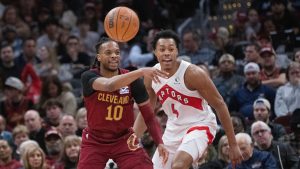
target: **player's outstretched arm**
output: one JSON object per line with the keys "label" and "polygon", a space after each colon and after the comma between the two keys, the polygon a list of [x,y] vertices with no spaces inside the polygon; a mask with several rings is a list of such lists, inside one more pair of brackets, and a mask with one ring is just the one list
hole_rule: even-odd
{"label": "player's outstretched arm", "polygon": [[216,110],[217,114],[218,117],[221,122],[222,125],[228,138],[229,145],[231,150],[229,154],[231,160],[233,164],[234,165],[241,162],[242,160],[242,155],[240,151],[236,141],[232,123],[231,121],[229,112],[227,107],[222,97],[209,77],[202,69],[194,65],[191,65],[188,69],[185,78],[186,85],[191,89],[197,90],[204,99]]}
{"label": "player's outstretched arm", "polygon": [[[146,130],[147,130],[147,127],[144,120],[143,116],[139,113],[135,121],[133,128],[138,138],[141,138]],[[155,110],[156,103],[157,99],[157,97],[154,91],[151,86],[152,81],[151,78],[145,77],[144,80],[145,87],[149,96],[151,105],[152,105],[153,110]],[[154,113],[156,113],[155,111]]]}
{"label": "player's outstretched arm", "polygon": [[137,79],[143,76],[146,77],[150,78],[155,82],[160,82],[158,78],[159,77],[167,78],[167,73],[163,71],[153,68],[140,68],[140,69],[124,74],[119,75],[111,77],[111,78],[100,77],[95,80],[92,85],[94,90],[98,90],[111,92],[116,90],[120,89],[120,88],[128,85]]}

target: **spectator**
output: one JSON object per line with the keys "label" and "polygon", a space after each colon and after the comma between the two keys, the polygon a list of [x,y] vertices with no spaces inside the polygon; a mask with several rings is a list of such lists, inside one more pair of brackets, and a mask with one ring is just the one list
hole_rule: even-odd
{"label": "spectator", "polygon": [[0,117],[0,137],[5,140],[8,140],[6,141],[10,144],[9,145],[13,146],[14,145],[13,140],[12,134],[11,132],[6,130],[6,120],[1,114]]}
{"label": "spectator", "polygon": [[[222,54],[227,53],[234,55],[234,45],[231,40],[229,36],[231,35],[226,27],[219,27],[216,32],[215,45],[217,49],[216,54],[216,61],[218,61]],[[235,59],[237,59],[236,57]]]}
{"label": "spectator", "polygon": [[[137,35],[135,37],[129,44],[128,42],[130,49],[128,53],[128,57],[125,56],[125,60],[127,59],[129,63],[126,64],[130,64],[127,66],[141,67],[145,67],[147,63],[151,62],[154,58],[154,54],[152,52],[152,47],[150,47],[149,41],[153,40],[153,37],[157,31],[154,29],[153,29],[148,32],[148,36],[145,31],[143,31]],[[121,61],[124,63],[126,63],[126,61]],[[123,55],[122,58],[123,60]]]}
{"label": "spectator", "polygon": [[289,134],[284,136],[279,139],[280,142],[284,142],[290,144],[296,152],[299,157],[300,155],[300,109],[296,109],[293,113],[291,117],[290,123],[291,129],[292,132]]}
{"label": "spectator", "polygon": [[215,51],[209,48],[204,46],[201,42],[201,36],[199,32],[199,30],[188,30],[184,32],[182,36],[183,48],[183,52],[179,55],[185,55],[191,57],[191,63],[196,64],[200,62],[202,62],[208,65],[212,65],[215,55]]}
{"label": "spectator", "polygon": [[52,126],[57,127],[58,127],[62,117],[64,113],[63,110],[63,105],[58,100],[54,99],[50,99],[46,101],[43,107],[43,108],[46,112],[46,115],[44,119],[45,125],[47,128]]}
{"label": "spectator", "polygon": [[52,17],[58,21],[60,25],[61,25],[66,29],[70,29],[74,28],[76,24],[77,18],[74,13],[70,10],[67,9],[65,4],[63,0],[53,0],[51,6],[50,5]]}
{"label": "spectator", "polygon": [[99,34],[100,35],[104,33],[104,27],[103,23],[99,18],[99,14],[100,16],[102,11],[97,11],[96,8],[95,4],[91,2],[87,2],[84,6],[84,16],[87,20],[89,22],[91,31],[98,32]]}
{"label": "spectator", "polygon": [[295,33],[298,33],[299,31],[300,25],[296,17],[291,13],[287,9],[287,2],[284,0],[271,0],[271,7],[272,19],[275,25],[277,33],[282,32],[288,29],[292,29]]}
{"label": "spectator", "polygon": [[262,98],[258,98],[254,103],[253,106],[253,112],[255,120],[256,121],[262,121],[264,122],[270,127],[272,136],[274,137],[274,140],[278,140],[278,138],[284,136],[286,133],[285,127],[280,124],[275,123],[270,120],[271,118],[272,113],[271,112],[271,106],[270,102],[266,99]]}
{"label": "spectator", "polygon": [[[20,155],[22,159],[22,157],[27,148],[32,147],[39,147],[38,143],[36,141],[32,140],[28,140],[23,142],[22,142],[19,149]],[[21,162],[22,164],[22,161]]]}
{"label": "spectator", "polygon": [[3,45],[8,45],[12,46],[14,52],[14,56],[19,56],[22,51],[22,45],[23,41],[18,35],[14,26],[7,25],[2,28],[2,34],[3,38],[0,44]]}
{"label": "spectator", "polygon": [[237,113],[231,113],[231,116],[230,117],[233,125],[234,131],[235,134],[247,132],[248,130],[246,122],[244,117],[241,115]]}
{"label": "spectator", "polygon": [[246,46],[244,53],[245,51],[245,57],[244,61],[245,59],[246,64],[250,62],[253,62],[259,64],[257,65],[261,65],[262,59],[261,61],[260,50],[261,50],[259,44],[258,44],[254,42],[251,43]]}
{"label": "spectator", "polygon": [[260,52],[260,55],[262,59],[262,69],[260,73],[260,76],[263,84],[267,85],[274,88],[277,88],[286,83],[286,77],[283,69],[277,67],[276,62],[276,55],[274,50],[270,47],[264,47],[266,48],[262,48]]}
{"label": "spectator", "polygon": [[230,101],[229,108],[232,111],[238,112],[242,114],[246,119],[246,121],[252,121],[254,120],[253,111],[253,104],[256,99],[260,97],[264,97],[270,101],[272,106],[273,105],[275,97],[275,91],[271,88],[265,85],[261,84],[260,76],[259,75],[260,70],[259,65],[253,62],[251,62],[246,65],[244,69],[244,73],[246,78],[246,81],[243,86],[240,87],[233,95]]}
{"label": "spectator", "polygon": [[29,132],[27,128],[25,128],[27,127],[23,125],[19,125],[15,127],[12,132],[13,137],[14,141],[14,145],[15,145],[13,152],[13,159],[20,160],[20,153],[19,149],[21,144],[22,143],[28,140],[29,140]]}
{"label": "spectator", "polygon": [[1,46],[1,55],[0,68],[0,72],[2,84],[0,85],[5,85],[3,84],[7,78],[11,76],[20,78],[22,70],[22,68],[16,64],[15,59],[14,61],[14,56],[12,47],[9,45],[5,45]]}
{"label": "spectator", "polygon": [[20,162],[14,159],[12,159],[12,153],[13,151],[9,144],[6,140],[0,139],[0,168],[7,169],[18,169],[22,166]]}
{"label": "spectator", "polygon": [[64,140],[64,143],[60,158],[59,162],[54,165],[54,169],[66,169],[64,168],[71,169],[76,169],[79,157],[81,141],[81,138],[75,135],[69,135],[71,136],[67,136]]}
{"label": "spectator", "polygon": [[244,66],[250,62],[253,62],[259,65],[260,68],[261,66],[261,58],[259,54],[260,50],[260,45],[258,43],[254,42],[251,42],[245,46],[245,48],[244,52],[245,58],[243,60],[239,61],[237,61],[238,73],[242,75],[244,74],[243,72]]}
{"label": "spectator", "polygon": [[97,44],[98,40],[99,40],[100,36],[98,32],[95,32],[90,30],[90,26],[88,21],[86,18],[83,18],[79,19],[77,24],[78,30],[78,31],[73,34],[78,37],[82,43],[82,47],[84,52],[85,52],[91,57],[97,56],[96,55],[96,49],[94,48],[94,44]]}
{"label": "spectator", "polygon": [[42,83],[40,77],[39,77],[34,69],[32,64],[31,63],[27,63],[24,68],[21,74],[21,79],[22,81],[25,85],[25,93],[26,97],[33,101],[34,104],[36,104],[40,101],[39,100],[41,93],[41,87]]}
{"label": "spectator", "polygon": [[46,101],[47,100],[51,98],[56,99],[63,105],[63,112],[66,113],[71,114],[75,114],[75,112],[77,108],[77,104],[76,99],[73,93],[67,90],[64,90],[63,85],[59,78],[55,75],[53,76],[47,76],[44,80],[42,85],[41,94],[39,105],[42,106],[43,106]]}
{"label": "spectator", "polygon": [[245,32],[247,40],[248,41],[254,40],[257,39],[257,36],[261,28],[261,23],[259,19],[259,15],[257,10],[253,8],[250,8],[248,11],[248,19],[249,19],[247,23],[246,24],[246,28]]}
{"label": "spectator", "polygon": [[34,65],[35,72],[36,72],[41,79],[48,76],[57,75],[59,70],[59,67],[57,57],[53,49],[50,49],[45,46],[42,47],[37,50],[37,57],[39,58],[40,62],[40,63]]}
{"label": "spectator", "polygon": [[275,112],[277,117],[283,116],[290,115],[298,108],[300,108],[300,63],[294,62],[292,62],[288,67],[287,72],[286,70],[286,75],[288,82],[277,90],[275,101]]}
{"label": "spectator", "polygon": [[291,169],[297,169],[298,162],[298,158],[295,152],[290,145],[285,143],[274,141],[272,136],[271,129],[267,124],[261,121],[257,121],[252,124],[251,129],[251,134],[254,140],[254,144],[256,145],[258,149],[262,151],[266,151],[272,153],[275,158],[276,159],[278,168],[282,169],[286,168]]}
{"label": "spectator", "polygon": [[45,20],[45,26],[44,28],[45,34],[42,35],[38,37],[37,42],[37,48],[41,48],[41,47],[45,46],[51,49],[55,49],[56,48],[58,44],[59,26],[58,22],[56,20],[52,19],[49,18],[46,22]]}
{"label": "spectator", "polygon": [[220,93],[227,104],[229,104],[231,95],[244,83],[244,78],[241,76],[236,74],[235,71],[235,60],[233,56],[229,54],[223,54],[219,60],[219,67],[220,71],[219,75],[215,78],[213,80],[214,83]]}
{"label": "spectator", "polygon": [[[251,138],[248,134],[244,133],[239,133],[236,135],[237,143],[239,146],[242,153],[244,159],[241,164],[237,164],[235,167],[235,169],[250,169],[254,166],[259,169],[276,169],[278,168],[275,159],[271,153],[254,149],[254,146]],[[234,167],[230,164],[227,168],[231,169]]]}
{"label": "spectator", "polygon": [[17,9],[13,6],[10,5],[6,7],[2,17],[1,27],[2,29],[4,25],[9,25],[15,27],[16,29],[17,34],[22,38],[25,38],[29,36],[30,32],[30,30],[27,24],[22,21],[19,17]]}
{"label": "spectator", "polygon": [[229,164],[230,163],[229,154],[229,147],[228,140],[226,135],[225,135],[221,137],[219,142],[218,145],[218,159],[211,161],[200,166],[198,169],[222,169],[226,168]]}
{"label": "spectator", "polygon": [[76,122],[73,116],[71,115],[63,115],[61,119],[59,125],[58,130],[59,128],[60,133],[61,133],[63,138],[64,138],[70,135],[75,135],[76,133],[77,127]]}
{"label": "spectator", "polygon": [[38,63],[40,63],[40,59],[37,57],[36,44],[36,40],[34,38],[30,37],[30,38],[25,39],[23,45],[23,52],[19,55],[17,56],[16,60],[16,64],[21,67],[24,68],[27,63],[34,65]]}
{"label": "spectator", "polygon": [[15,77],[9,77],[5,82],[5,87],[4,91],[6,98],[5,100],[0,102],[0,114],[1,114],[8,120],[7,123],[7,128],[11,130],[18,124],[22,124],[24,123],[23,118],[25,112],[29,109],[33,108],[33,102],[24,96],[23,91],[24,93],[24,86],[23,82],[19,79]]}
{"label": "spectator", "polygon": [[51,127],[46,133],[45,136],[45,140],[47,152],[48,155],[46,156],[47,164],[48,165],[52,167],[56,162],[59,158],[60,154],[63,149],[63,141],[61,135],[57,129],[55,127]]}
{"label": "spectator", "polygon": [[[60,65],[64,67],[69,71],[70,71],[75,79],[80,79],[80,76],[83,71],[87,70],[87,69],[91,64],[91,57],[86,54],[85,52],[81,52],[79,46],[80,46],[80,42],[78,37],[72,35],[68,37],[66,41],[66,49],[67,51],[65,55],[61,56],[61,59],[60,57],[59,62],[62,64]],[[68,79],[71,80],[73,79]]]}
{"label": "spectator", "polygon": [[25,151],[22,156],[23,168],[20,169],[46,169],[45,153],[43,151],[40,147],[36,146],[29,146]]}
{"label": "spectator", "polygon": [[83,129],[87,127],[87,111],[85,107],[81,107],[83,108],[78,109],[75,119],[76,119],[76,123],[77,127],[76,135],[80,137],[82,136],[82,133]]}
{"label": "spectator", "polygon": [[45,152],[46,152],[46,148],[44,139],[46,130],[45,127],[42,126],[42,120],[39,114],[40,113],[35,110],[29,110],[25,113],[24,117],[24,121],[26,126],[29,131],[29,138],[36,141],[43,150]]}

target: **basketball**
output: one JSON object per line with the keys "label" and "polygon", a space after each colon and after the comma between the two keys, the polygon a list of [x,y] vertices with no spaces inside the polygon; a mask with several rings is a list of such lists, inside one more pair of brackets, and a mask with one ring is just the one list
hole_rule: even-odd
{"label": "basketball", "polygon": [[139,19],[137,15],[132,9],[125,7],[118,7],[111,9],[105,17],[104,24],[105,31],[108,36],[114,40],[120,42],[126,42],[134,38],[136,35],[139,29]]}

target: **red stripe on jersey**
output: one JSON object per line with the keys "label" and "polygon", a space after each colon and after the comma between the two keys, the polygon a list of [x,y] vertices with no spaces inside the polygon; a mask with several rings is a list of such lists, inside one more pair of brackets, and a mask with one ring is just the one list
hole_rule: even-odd
{"label": "red stripe on jersey", "polygon": [[179,102],[184,105],[187,105],[203,111],[202,100],[201,98],[191,97],[193,96],[188,96],[177,91],[168,85],[166,84],[156,93],[158,97],[161,104],[162,104],[167,100],[165,99],[170,98]]}
{"label": "red stripe on jersey", "polygon": [[213,141],[214,137],[210,131],[208,126],[197,126],[190,128],[187,132],[187,134],[193,131],[198,130],[205,130],[208,138],[208,144],[211,144]]}

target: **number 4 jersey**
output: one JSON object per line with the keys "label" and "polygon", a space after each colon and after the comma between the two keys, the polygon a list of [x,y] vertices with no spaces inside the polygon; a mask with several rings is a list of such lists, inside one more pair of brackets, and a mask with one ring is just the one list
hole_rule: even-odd
{"label": "number 4 jersey", "polygon": [[[161,104],[163,109],[168,117],[167,126],[163,138],[164,142],[171,141],[177,141],[181,140],[184,135],[192,128],[206,126],[216,128],[216,118],[210,107],[206,101],[201,96],[196,90],[192,91],[187,88],[184,81],[184,75],[190,63],[183,61],[182,60],[178,69],[174,75],[167,79],[160,78],[161,83],[156,83],[152,82],[152,87],[156,94]],[[160,64],[156,64],[154,67],[161,70]]]}

